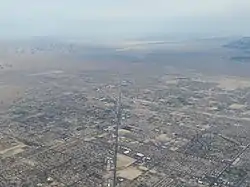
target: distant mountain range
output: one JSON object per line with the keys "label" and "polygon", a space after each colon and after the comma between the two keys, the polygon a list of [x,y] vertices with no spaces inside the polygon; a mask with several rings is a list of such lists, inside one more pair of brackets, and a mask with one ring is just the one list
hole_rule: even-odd
{"label": "distant mountain range", "polygon": [[250,63],[250,37],[244,37],[238,40],[234,41],[233,41],[225,45],[224,46],[224,47],[232,49],[235,49],[241,52],[241,55],[237,56],[235,56],[231,57],[231,60],[242,63]]}
{"label": "distant mountain range", "polygon": [[234,41],[233,41],[223,46],[225,47],[233,49],[237,49],[246,51],[250,51],[250,37],[244,37],[238,40]]}

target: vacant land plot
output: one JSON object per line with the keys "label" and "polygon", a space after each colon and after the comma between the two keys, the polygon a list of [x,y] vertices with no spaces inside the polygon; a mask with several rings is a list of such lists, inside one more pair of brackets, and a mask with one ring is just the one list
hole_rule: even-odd
{"label": "vacant land plot", "polygon": [[219,87],[226,90],[233,90],[237,89],[250,87],[250,81],[249,79],[245,79],[237,77],[220,77],[222,78],[218,78],[215,82],[217,82]]}
{"label": "vacant land plot", "polygon": [[119,154],[117,156],[117,168],[120,169],[125,168],[129,166],[135,162],[136,160],[130,157],[129,157],[125,155]]}
{"label": "vacant land plot", "polygon": [[23,148],[27,146],[24,144],[19,143],[21,144],[18,145],[13,147],[7,148],[9,149],[5,149],[1,151],[0,152],[0,156],[1,154],[2,158],[4,158],[8,157],[13,156],[24,151]]}
{"label": "vacant land plot", "polygon": [[131,167],[133,166],[129,167],[125,169],[118,171],[118,176],[129,180],[133,180],[140,176],[142,173],[143,172],[136,167]]}

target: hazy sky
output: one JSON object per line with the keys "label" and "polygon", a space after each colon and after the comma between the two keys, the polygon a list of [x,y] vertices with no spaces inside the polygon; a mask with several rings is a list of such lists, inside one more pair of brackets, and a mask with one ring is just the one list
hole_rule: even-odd
{"label": "hazy sky", "polygon": [[137,35],[178,33],[183,34],[188,33],[228,35],[247,35],[250,31],[250,0],[5,0],[0,1],[0,35],[7,36],[55,35],[86,36],[101,36],[112,35],[116,36]]}

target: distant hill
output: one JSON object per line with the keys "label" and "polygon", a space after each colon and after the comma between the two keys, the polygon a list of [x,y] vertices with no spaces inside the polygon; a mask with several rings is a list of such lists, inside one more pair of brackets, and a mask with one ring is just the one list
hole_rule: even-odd
{"label": "distant hill", "polygon": [[250,63],[250,37],[244,37],[238,40],[234,41],[233,41],[225,45],[224,46],[224,47],[232,49],[234,49],[241,52],[238,56],[235,56],[231,57],[231,60],[236,62],[245,63]]}
{"label": "distant hill", "polygon": [[237,49],[246,51],[250,51],[250,37],[244,37],[238,40],[234,41],[233,41],[223,46],[225,47],[233,49]]}
{"label": "distant hill", "polygon": [[250,61],[250,56],[233,56],[235,57],[231,57],[231,60],[239,62],[246,63],[246,62],[249,63]]}

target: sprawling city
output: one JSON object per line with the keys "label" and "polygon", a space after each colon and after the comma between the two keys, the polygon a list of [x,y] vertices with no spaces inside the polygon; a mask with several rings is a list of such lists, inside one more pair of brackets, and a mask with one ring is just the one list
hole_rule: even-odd
{"label": "sprawling city", "polygon": [[[20,186],[61,187],[97,187],[109,186],[132,187],[203,187],[207,186],[240,187],[250,187],[250,82],[248,78],[228,75],[215,75],[187,68],[182,68],[154,63],[143,63],[133,56],[134,60],[122,64],[118,67],[108,64],[108,67],[84,68],[85,64],[72,63],[72,69],[63,63],[56,67],[51,64],[39,71],[32,65],[33,69],[22,69],[13,65],[6,66],[1,71],[1,108],[0,120],[1,127],[0,138],[0,187]],[[38,58],[41,52],[38,50],[31,55],[26,52],[14,52],[21,58],[29,59]],[[123,58],[128,52],[124,52],[117,58]],[[154,58],[149,56],[145,61]]]}
{"label": "sprawling city", "polygon": [[109,0],[45,0],[39,1],[27,0],[0,1],[0,187],[250,187],[250,23],[250,0],[245,0]]}

